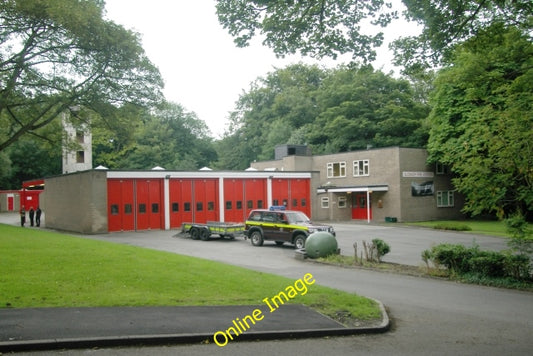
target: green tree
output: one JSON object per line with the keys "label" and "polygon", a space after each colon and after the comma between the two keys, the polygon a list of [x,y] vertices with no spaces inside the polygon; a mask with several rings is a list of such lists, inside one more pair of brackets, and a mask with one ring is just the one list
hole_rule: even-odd
{"label": "green tree", "polygon": [[135,145],[124,155],[124,159],[119,163],[117,168],[126,169],[150,169],[156,166],[161,166],[167,169],[193,170],[210,165],[217,160],[217,155],[214,149],[212,139],[206,124],[197,118],[195,114],[187,111],[179,104],[169,103],[164,103],[152,114],[143,119],[137,128],[134,134]]}
{"label": "green tree", "polygon": [[436,89],[433,99],[433,109],[430,115],[431,128],[428,146],[430,160],[449,165],[457,176],[454,180],[455,188],[466,196],[464,211],[475,215],[487,212],[497,213],[501,217],[518,209],[526,215],[533,210],[533,46],[528,36],[514,28],[507,28],[500,23],[483,31],[456,49],[452,65],[442,70],[439,74],[435,84]]}
{"label": "green tree", "polygon": [[144,122],[149,120],[150,115],[148,110],[139,106],[130,104],[126,104],[118,108],[109,104],[103,104],[99,111],[102,116],[95,116],[91,122],[93,154],[93,165],[96,166],[102,165],[110,169],[115,169],[122,166],[122,162],[137,144],[135,134],[142,126]]}
{"label": "green tree", "polygon": [[[425,122],[429,109],[422,90],[415,95],[411,84],[407,81],[394,78],[370,67],[347,66],[329,70],[298,64],[279,69],[255,81],[250,90],[242,95],[237,104],[237,110],[232,113],[231,129],[224,138],[225,143],[219,145],[219,155],[226,163],[222,168],[246,168],[251,161],[273,159],[275,145],[290,143],[310,145],[314,153],[328,153],[358,149],[364,149],[369,145],[380,147],[394,145],[413,147],[424,147],[427,141],[428,131]],[[237,167],[226,161],[228,157],[239,158]]]}
{"label": "green tree", "polygon": [[380,147],[394,145],[412,147],[424,147],[427,141],[427,129],[424,124],[429,108],[425,103],[415,99],[412,86],[408,81],[394,78],[379,71],[374,71],[372,67],[366,66],[361,68],[350,66],[339,68],[331,73],[324,81],[317,98],[321,112],[313,124],[309,126],[308,141],[315,153],[326,153],[343,152],[358,149],[364,149],[369,146]]}
{"label": "green tree", "polygon": [[0,152],[24,136],[33,133],[53,122],[63,112],[77,106],[95,110],[102,107],[101,103],[119,104],[127,102],[148,106],[159,100],[162,82],[159,72],[149,61],[140,44],[139,36],[112,22],[103,19],[104,2],[99,0],[58,0],[38,1],[6,0],[0,3],[0,125],[3,129],[0,135]]}
{"label": "green tree", "polygon": [[326,74],[325,71],[316,66],[309,66],[302,64],[294,64],[267,74],[265,78],[258,78],[251,86],[250,90],[239,97],[236,109],[230,116],[231,123],[229,135],[237,135],[243,138],[239,144],[246,146],[247,165],[253,159],[267,160],[274,158],[274,147],[279,144],[286,144],[292,132],[314,121],[318,113],[315,96]]}
{"label": "green tree", "polygon": [[339,54],[351,53],[354,58],[372,61],[376,55],[374,48],[380,46],[383,40],[383,33],[374,31],[362,31],[363,27],[367,28],[369,25],[384,26],[397,16],[396,12],[390,10],[390,3],[380,0],[359,1],[355,0],[325,0],[291,1],[281,0],[274,1],[268,0],[218,0],[216,7],[219,21],[235,39],[236,45],[240,47],[247,46],[252,38],[259,33],[264,35],[263,43],[274,50],[277,56],[282,56],[298,52],[315,57],[335,57]]}
{"label": "green tree", "polygon": [[407,67],[408,71],[422,67],[430,67],[436,64],[440,64],[443,59],[447,61],[453,53],[455,46],[474,36],[480,31],[488,28],[494,24],[501,23],[519,28],[526,34],[530,34],[533,27],[532,15],[533,11],[533,2],[529,0],[515,0],[511,1],[499,0],[472,0],[468,1],[426,0],[402,0],[407,9],[405,13],[406,18],[424,26],[421,34],[417,36],[400,38],[392,46],[395,50],[396,58],[395,62]]}

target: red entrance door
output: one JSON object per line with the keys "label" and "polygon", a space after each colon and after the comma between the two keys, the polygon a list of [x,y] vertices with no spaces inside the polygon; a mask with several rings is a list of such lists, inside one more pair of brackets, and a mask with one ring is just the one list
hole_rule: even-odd
{"label": "red entrance door", "polygon": [[14,196],[12,195],[8,195],[7,197],[8,205],[8,209],[6,210],[10,211],[13,211],[14,209]]}
{"label": "red entrance door", "polygon": [[[372,219],[372,214],[371,205],[369,210],[367,199],[367,195],[366,191],[361,193],[352,193],[352,219],[359,220],[365,220]],[[368,213],[371,213],[369,218]]]}

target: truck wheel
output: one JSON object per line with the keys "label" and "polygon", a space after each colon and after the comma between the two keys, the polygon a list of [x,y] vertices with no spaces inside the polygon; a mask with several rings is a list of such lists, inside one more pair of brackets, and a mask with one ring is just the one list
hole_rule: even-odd
{"label": "truck wheel", "polygon": [[201,240],[206,241],[208,240],[210,236],[210,232],[208,228],[202,228],[200,231],[200,236]]}
{"label": "truck wheel", "polygon": [[261,232],[258,230],[256,230],[251,233],[250,238],[252,245],[257,246],[262,246],[263,244],[263,238]]}
{"label": "truck wheel", "polygon": [[199,238],[199,232],[198,228],[192,227],[194,228],[191,228],[189,232],[192,239],[194,240],[198,240]]}
{"label": "truck wheel", "polygon": [[294,244],[296,249],[300,249],[304,248],[305,244],[306,236],[301,234],[299,235],[297,235],[294,240]]}

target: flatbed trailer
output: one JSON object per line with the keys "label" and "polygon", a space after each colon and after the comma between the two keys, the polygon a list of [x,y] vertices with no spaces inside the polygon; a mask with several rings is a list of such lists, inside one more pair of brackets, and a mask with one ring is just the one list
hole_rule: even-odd
{"label": "flatbed trailer", "polygon": [[240,223],[208,221],[207,223],[200,223],[186,222],[182,224],[181,234],[189,234],[192,239],[196,240],[200,239],[204,241],[208,240],[212,235],[218,235],[222,238],[234,239],[235,237],[240,235],[244,235],[245,225]]}

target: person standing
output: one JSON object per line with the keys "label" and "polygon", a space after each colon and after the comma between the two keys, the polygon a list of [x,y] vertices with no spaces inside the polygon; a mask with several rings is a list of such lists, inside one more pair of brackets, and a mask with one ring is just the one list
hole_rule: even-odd
{"label": "person standing", "polygon": [[34,207],[30,207],[29,213],[30,225],[31,226],[33,227],[34,225],[34,220],[35,212],[33,208]]}
{"label": "person standing", "polygon": [[36,212],[35,219],[36,226],[38,227],[40,226],[40,222],[42,211],[38,205]]}
{"label": "person standing", "polygon": [[23,205],[20,212],[20,215],[21,227],[24,227],[26,217],[25,213],[25,209]]}

